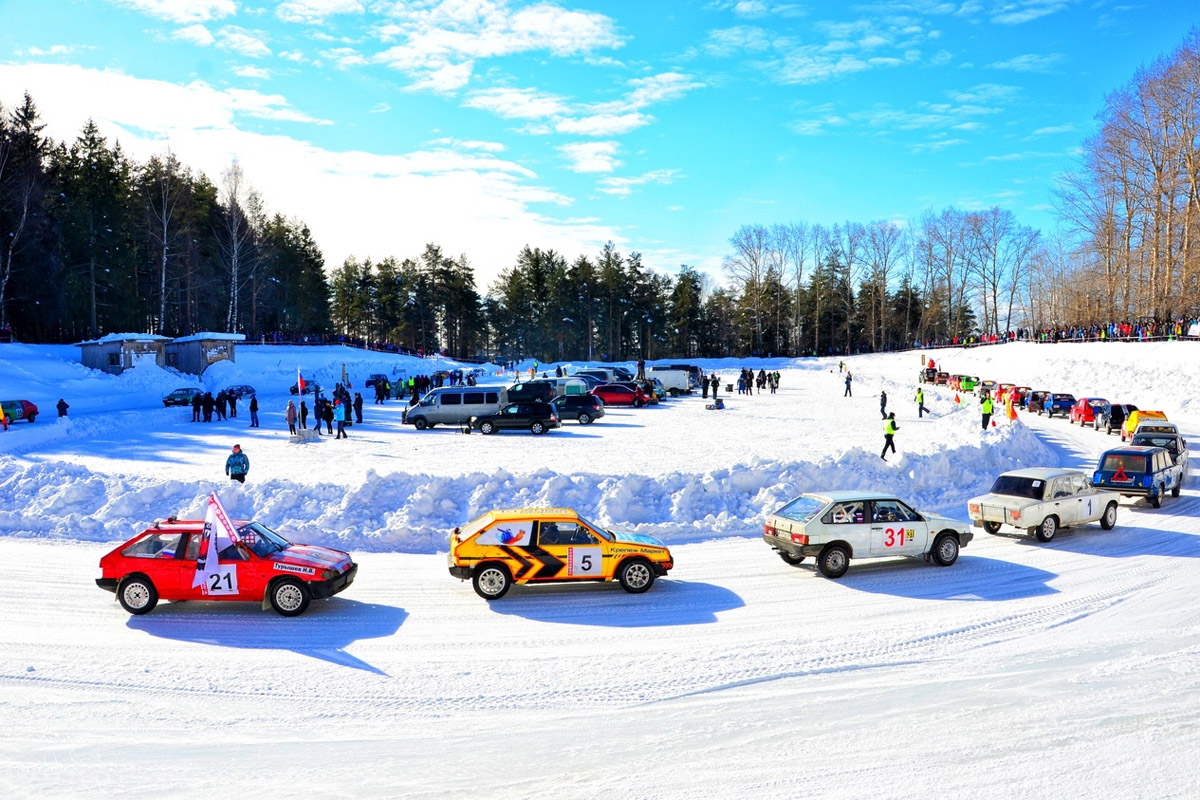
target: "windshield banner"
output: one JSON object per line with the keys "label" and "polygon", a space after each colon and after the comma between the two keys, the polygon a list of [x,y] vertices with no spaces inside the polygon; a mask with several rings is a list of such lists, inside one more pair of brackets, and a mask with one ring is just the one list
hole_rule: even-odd
{"label": "windshield banner", "polygon": [[215,493],[210,493],[193,587],[202,586],[205,595],[220,596],[234,595],[238,593],[236,562],[220,564],[219,553],[232,546],[238,541],[238,535],[232,524],[226,511]]}

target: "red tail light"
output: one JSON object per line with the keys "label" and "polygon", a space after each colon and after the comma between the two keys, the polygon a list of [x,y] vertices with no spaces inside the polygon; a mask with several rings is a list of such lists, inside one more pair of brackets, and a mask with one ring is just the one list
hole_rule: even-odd
{"label": "red tail light", "polygon": [[769,523],[764,524],[764,533],[768,535],[775,536],[777,535],[776,529]]}

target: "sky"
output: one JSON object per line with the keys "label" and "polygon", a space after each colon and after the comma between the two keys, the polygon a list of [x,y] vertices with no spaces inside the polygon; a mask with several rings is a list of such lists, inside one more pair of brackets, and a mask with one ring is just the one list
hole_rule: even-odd
{"label": "sky", "polygon": [[1127,83],[1139,67],[1174,49],[1200,18],[1200,2],[1177,0],[903,0],[854,3],[723,0],[579,3],[509,0],[0,0],[0,103],[11,108],[29,91],[54,139],[72,141],[88,118],[139,160],[167,150],[216,181],[235,159],[269,209],[309,225],[331,268],[347,258],[415,257],[432,241],[452,255],[466,254],[484,290],[526,244],[574,256],[596,253],[607,240],[666,274],[686,263],[719,277],[730,236],[743,224],[915,221],[926,208],[1010,208],[1022,223],[1053,230],[1055,178],[1073,166],[1106,95]]}

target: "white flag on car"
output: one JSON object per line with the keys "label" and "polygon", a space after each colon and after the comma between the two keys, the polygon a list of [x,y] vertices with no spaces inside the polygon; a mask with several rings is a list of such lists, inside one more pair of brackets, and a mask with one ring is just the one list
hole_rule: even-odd
{"label": "white flag on car", "polygon": [[220,563],[219,554],[239,541],[239,537],[216,493],[210,493],[193,587],[202,586],[204,594],[213,596],[234,595],[238,593],[236,562]]}

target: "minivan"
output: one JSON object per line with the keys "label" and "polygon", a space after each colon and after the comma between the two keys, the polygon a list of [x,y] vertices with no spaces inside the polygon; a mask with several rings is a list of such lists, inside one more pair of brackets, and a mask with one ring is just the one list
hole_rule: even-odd
{"label": "minivan", "polygon": [[463,425],[472,417],[496,414],[507,400],[505,390],[497,387],[444,387],[429,391],[418,404],[405,410],[402,419],[403,424],[411,424],[419,430],[431,428],[438,424]]}

